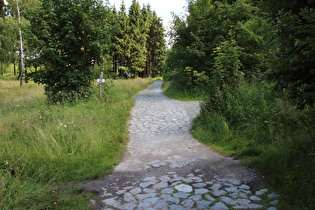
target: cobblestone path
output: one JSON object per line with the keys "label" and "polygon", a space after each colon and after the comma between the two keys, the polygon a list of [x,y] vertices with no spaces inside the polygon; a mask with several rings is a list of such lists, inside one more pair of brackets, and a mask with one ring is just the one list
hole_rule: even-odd
{"label": "cobblestone path", "polygon": [[117,166],[112,174],[106,176],[101,180],[96,180],[83,187],[87,190],[99,193],[100,200],[91,200],[96,209],[172,209],[176,210],[187,209],[265,209],[271,210],[276,209],[279,198],[277,194],[265,188],[260,188],[260,176],[250,169],[243,166],[237,161],[214,152],[193,138],[189,132],[193,118],[199,113],[199,102],[183,102],[167,98],[162,92],[162,81],[157,81],[145,90],[134,96],[136,106],[132,109],[129,129],[131,140],[122,162]]}

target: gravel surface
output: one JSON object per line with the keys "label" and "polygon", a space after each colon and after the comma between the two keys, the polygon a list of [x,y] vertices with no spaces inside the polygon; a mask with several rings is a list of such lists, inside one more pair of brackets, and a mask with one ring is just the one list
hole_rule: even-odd
{"label": "gravel surface", "polygon": [[162,81],[156,81],[145,90],[134,96],[135,105],[131,113],[131,118],[129,122],[130,141],[126,152],[121,162],[112,173],[99,180],[88,180],[83,182],[83,189],[98,194],[99,200],[90,200],[96,209],[270,209],[277,209],[278,195],[266,189],[257,189],[261,182],[261,177],[253,170],[241,165],[239,161],[216,153],[193,138],[189,132],[192,121],[198,114],[200,110],[199,102],[183,102],[167,98],[162,92]]}

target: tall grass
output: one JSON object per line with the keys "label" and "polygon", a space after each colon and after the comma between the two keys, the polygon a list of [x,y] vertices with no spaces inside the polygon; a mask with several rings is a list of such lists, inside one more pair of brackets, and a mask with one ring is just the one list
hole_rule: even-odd
{"label": "tall grass", "polygon": [[202,100],[204,97],[204,93],[198,90],[186,88],[181,84],[175,81],[164,81],[163,84],[163,91],[166,96],[179,100],[186,101],[191,101]]}
{"label": "tall grass", "polygon": [[[16,81],[0,81],[0,162],[0,173],[2,177],[0,183],[0,206],[8,208],[23,208],[23,203],[30,203],[30,208],[39,209],[51,208],[58,204],[61,209],[83,209],[88,206],[82,195],[76,195],[75,191],[62,187],[62,183],[73,180],[100,177],[111,171],[114,165],[118,164],[120,156],[128,139],[126,125],[133,102],[131,96],[144,88],[150,83],[150,79],[139,79],[135,80],[119,80],[105,86],[103,100],[99,99],[96,93],[94,98],[87,101],[80,101],[75,104],[63,105],[48,105],[45,100],[42,87],[34,84],[25,84],[21,89]],[[53,192],[63,192],[58,194]],[[97,92],[97,86],[94,91]]]}
{"label": "tall grass", "polygon": [[303,110],[298,109],[292,105],[285,99],[274,94],[269,87],[262,83],[250,84],[244,83],[236,89],[227,89],[217,96],[213,96],[204,102],[200,116],[195,120],[192,131],[193,135],[200,140],[211,147],[227,154],[246,160],[249,165],[259,168],[268,178],[270,182],[283,196],[283,208],[298,208],[315,209],[315,201],[313,198],[315,192],[315,125],[314,108],[310,107]]}

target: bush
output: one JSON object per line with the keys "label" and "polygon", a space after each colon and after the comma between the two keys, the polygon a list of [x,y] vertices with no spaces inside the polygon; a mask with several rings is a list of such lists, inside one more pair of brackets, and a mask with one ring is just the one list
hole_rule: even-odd
{"label": "bush", "polygon": [[236,88],[227,88],[210,97],[203,103],[201,114],[195,121],[192,132],[195,137],[218,150],[237,157],[247,159],[251,165],[258,167],[265,174],[270,178],[272,184],[286,196],[284,201],[297,208],[306,207],[312,209],[315,207],[313,196],[315,192],[315,188],[309,186],[315,186],[314,174],[315,170],[315,132],[314,109],[310,107],[304,110],[300,110],[293,106],[284,98],[277,96],[271,91],[271,87],[263,83],[250,84],[243,82]]}

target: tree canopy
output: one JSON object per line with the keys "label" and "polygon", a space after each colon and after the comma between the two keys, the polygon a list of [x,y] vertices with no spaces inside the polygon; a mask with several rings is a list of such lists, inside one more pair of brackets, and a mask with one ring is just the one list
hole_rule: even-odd
{"label": "tree canopy", "polygon": [[279,45],[279,49],[272,61],[273,67],[269,76],[277,85],[277,89],[283,89],[287,90],[291,97],[300,108],[304,107],[306,105],[313,105],[315,102],[315,59],[314,55],[315,51],[315,2],[307,0],[301,1],[295,0],[274,2],[274,1],[265,0],[262,5],[265,10],[269,12],[271,16],[275,18],[275,28],[277,31],[277,35],[276,39]]}
{"label": "tree canopy", "polygon": [[[0,62],[1,74],[10,73],[8,66],[14,63],[14,69],[18,61],[17,56],[23,57],[26,61],[27,73],[27,79],[33,79],[36,83],[45,84],[45,93],[51,102],[75,101],[80,98],[88,97],[94,80],[98,77],[100,69],[105,72],[105,77],[121,77],[125,78],[136,77],[147,77],[161,74],[165,50],[164,32],[162,21],[148,5],[141,5],[135,0],[128,10],[122,1],[121,10],[117,12],[115,8],[110,5],[109,1],[93,0],[55,0],[18,0],[22,22],[18,23],[17,7],[14,0],[9,0],[7,6],[3,8],[4,2],[0,1],[1,12],[0,17],[0,51],[1,55]],[[19,38],[24,46],[24,57],[20,52],[18,45]],[[17,32],[19,28],[23,35],[23,43]],[[10,11],[10,17],[5,16],[4,9]]]}
{"label": "tree canopy", "polygon": [[93,74],[92,69],[95,64],[102,62],[102,55],[108,51],[110,47],[110,37],[114,30],[115,20],[109,8],[102,6],[101,2],[93,0],[75,0],[71,1],[63,0],[42,0],[40,9],[36,9],[30,13],[29,18],[31,26],[30,29],[31,33],[29,37],[29,42],[36,55],[35,61],[40,65],[45,65],[44,69],[30,75],[35,82],[45,84],[45,91],[49,99],[53,102],[72,101],[76,99],[89,96]]}
{"label": "tree canopy", "polygon": [[125,6],[122,2],[120,11],[118,13],[120,24],[119,30],[115,36],[115,55],[114,53],[116,67],[119,74],[131,77],[137,77],[135,76],[145,77],[157,75],[162,72],[162,66],[166,49],[164,35],[164,30],[162,20],[158,18],[155,12],[151,10],[150,5],[144,5],[141,7],[139,3],[134,0],[131,5],[127,14]]}
{"label": "tree canopy", "polygon": [[[302,1],[277,1],[265,0],[257,1],[243,0],[229,1],[219,0],[215,1],[209,0],[198,0],[189,2],[187,20],[175,18],[172,34],[175,42],[166,59],[165,77],[176,80],[181,79],[191,88],[199,85],[214,87],[221,91],[224,86],[235,86],[242,77],[249,82],[270,79],[278,90],[282,90],[288,93],[296,104],[300,107],[314,104],[315,81],[314,58],[314,23],[315,19],[314,2],[306,0]],[[178,78],[177,74],[183,75]]]}

